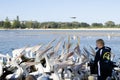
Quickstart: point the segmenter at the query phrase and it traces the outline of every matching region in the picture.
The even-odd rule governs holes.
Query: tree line
[[[27,29],[33,28],[46,29],[50,28],[54,28],[58,29],[56,28],[60,29],[59,28],[63,29],[67,29],[80,28],[119,28],[120,26],[120,24],[114,24],[116,23],[112,21],[108,21],[103,24],[104,23],[95,23],[89,24],[85,22],[75,22],[77,21],[71,22],[45,22],[31,21],[21,21],[19,20],[19,16],[17,16],[15,20],[11,21],[10,21],[8,17],[3,21],[0,21],[0,28],[11,29],[19,29],[17,28],[21,29],[24,29],[29,28]]]

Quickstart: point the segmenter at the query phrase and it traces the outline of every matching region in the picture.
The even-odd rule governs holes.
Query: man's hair
[[[103,45],[104,47],[105,44],[103,39],[100,39],[96,40],[96,43],[99,43]]]

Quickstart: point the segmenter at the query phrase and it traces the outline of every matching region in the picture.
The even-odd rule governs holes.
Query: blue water
[[[107,36],[103,36],[99,35],[95,36],[91,36],[91,35],[93,32],[96,33],[109,34],[107,33],[112,34],[110,33],[119,34],[120,32],[120,30],[115,31],[113,30],[106,30],[104,31],[100,30],[102,31],[92,30],[94,31],[90,30],[89,31],[83,30],[58,30],[60,31],[56,30],[0,30],[0,53],[4,54],[8,53],[11,54],[12,50],[15,49],[23,47],[27,45],[33,46],[34,45],[40,44],[41,43],[45,44],[52,40],[52,39],[57,38],[64,37],[68,37],[68,35],[72,35],[70,36],[76,35],[80,36],[80,40],[81,50],[84,46],[88,48],[90,48],[87,46],[92,45],[90,46],[95,47],[96,44],[95,43],[96,39],[101,38],[105,40],[107,46],[111,47],[112,48],[112,52],[116,54],[116,59],[120,57],[120,37],[118,36],[112,36],[110,40],[109,40]],[[79,35],[81,32],[81,34],[83,33],[87,33],[90,32],[92,33],[88,35],[87,36],[83,34],[84,35]],[[73,43],[75,43],[74,41]]]

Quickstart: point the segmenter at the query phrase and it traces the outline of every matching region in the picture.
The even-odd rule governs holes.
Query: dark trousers
[[[98,76],[98,80],[106,80],[107,76]]]

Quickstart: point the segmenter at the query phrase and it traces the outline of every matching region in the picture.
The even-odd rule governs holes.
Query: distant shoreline
[[[34,29],[30,28],[32,29],[0,29],[1,30],[120,30],[120,28],[84,28],[72,29]]]

